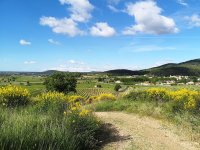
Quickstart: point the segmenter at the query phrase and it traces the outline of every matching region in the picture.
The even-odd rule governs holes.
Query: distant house
[[[178,85],[184,85],[184,83],[178,83]]]
[[[187,82],[186,85],[194,85],[196,83],[192,82]]]
[[[116,84],[121,84],[122,82],[118,80],[119,81],[115,81]]]
[[[200,82],[198,82],[194,85],[200,85]]]
[[[139,84],[145,86],[149,86],[152,85],[148,82],[145,82],[143,83]]]

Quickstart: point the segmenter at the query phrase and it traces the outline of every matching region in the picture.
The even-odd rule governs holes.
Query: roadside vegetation
[[[82,100],[80,96],[69,96],[64,93],[65,89],[62,91],[55,91],[57,90],[42,93],[36,96],[32,96],[28,90],[23,88],[19,86],[8,85],[0,88],[0,149],[4,150],[11,149],[15,150],[22,149],[39,150],[37,149],[46,150],[50,150],[61,149],[66,150],[91,149],[96,149],[99,142],[98,137],[98,133],[101,127],[101,123],[94,117],[91,110],[84,108]]]
[[[136,113],[141,115],[154,117],[154,118],[166,120],[172,122],[182,128],[184,128],[184,131],[189,133],[192,140],[196,141],[200,141],[200,92],[196,90],[183,89],[175,90],[168,89],[164,88],[148,88],[150,89],[133,90],[127,93],[120,98],[116,101],[104,101],[99,103],[95,103],[95,111],[123,111],[131,113]]]

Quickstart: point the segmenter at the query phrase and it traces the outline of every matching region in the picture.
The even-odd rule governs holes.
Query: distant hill
[[[200,59],[194,59],[196,60],[192,60],[176,64],[172,63],[170,64],[166,64],[161,66],[148,69],[145,71],[150,72],[147,74],[150,74],[160,76],[178,75],[189,76],[200,76]]]
[[[118,76],[127,75],[144,75],[148,73],[147,71],[141,71],[143,70],[138,71],[134,71],[125,69],[118,69],[114,70],[111,70],[103,72],[105,73],[115,75],[120,75]]]
[[[119,70],[111,70],[104,72],[107,73],[115,75],[142,75],[146,74],[158,76],[166,76],[175,75],[192,76],[200,76],[200,59],[194,59],[196,60],[192,60],[180,63],[171,63],[148,69],[136,71],[121,69],[123,70],[117,69]]]
[[[104,72],[85,72],[81,72],[79,73],[87,74],[91,74],[104,73],[113,75],[117,75],[121,76],[126,75],[146,75],[144,74],[159,76],[167,76],[174,75],[193,76],[200,76],[200,59],[196,59],[192,60],[180,63],[170,63],[156,67],[155,67],[148,69],[141,70],[135,71],[124,69],[109,70]],[[21,72],[3,71],[1,72],[0,70],[0,75],[14,75],[12,74],[21,75],[50,75],[56,72],[60,72],[61,71],[53,70],[47,70],[49,71],[39,72]]]

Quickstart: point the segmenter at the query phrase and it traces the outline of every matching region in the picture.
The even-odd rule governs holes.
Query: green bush
[[[114,90],[118,92],[119,90],[120,88],[121,90],[121,85],[120,84],[116,84],[114,88]]]

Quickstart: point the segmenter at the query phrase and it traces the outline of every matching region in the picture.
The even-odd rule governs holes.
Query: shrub
[[[114,90],[118,92],[119,90],[120,88],[121,90],[121,85],[120,84],[116,84],[114,88]]]
[[[42,93],[41,95],[37,96],[36,101],[35,99],[36,104],[36,108],[40,110],[41,111],[45,112],[49,112],[53,113],[62,114],[65,110],[67,106],[67,102],[68,100],[66,96],[62,93],[56,92],[48,92],[46,93]]]
[[[149,99],[154,100],[158,102],[165,102],[170,100],[170,91],[164,88],[151,88],[149,89],[148,89],[145,91],[147,95],[148,98],[149,96]]]
[[[10,107],[22,106],[27,104],[30,100],[30,94],[28,90],[20,87],[9,85],[10,86],[2,87],[0,89],[0,103],[3,105]]]
[[[68,97],[68,98],[70,102],[79,102],[83,103],[84,99],[84,97],[75,95],[71,96]]]
[[[194,111],[199,111],[200,109],[200,92],[192,90],[184,89],[176,90],[174,91],[163,88],[151,88],[146,90],[140,91],[133,91],[131,92],[127,95],[124,97],[130,100],[139,100],[152,101],[157,103],[165,103],[169,102],[170,104],[169,106],[173,109],[171,110],[176,112],[181,110]]]
[[[115,101],[116,99],[116,97],[112,94],[102,94],[98,96],[98,100],[102,101],[106,100],[110,100]]]
[[[177,109],[194,110],[198,110],[200,107],[199,108],[200,98],[200,93],[196,91],[192,90],[185,89],[181,89],[176,91],[171,92],[171,98],[173,99],[175,103],[174,107]]]
[[[86,103],[90,104],[98,100],[98,96],[90,96],[86,102]]]
[[[135,101],[140,100],[141,101],[142,100],[146,100],[146,96],[144,91],[140,90],[132,90],[134,91],[129,91],[126,95],[126,93],[122,96],[126,99],[133,100]]]

